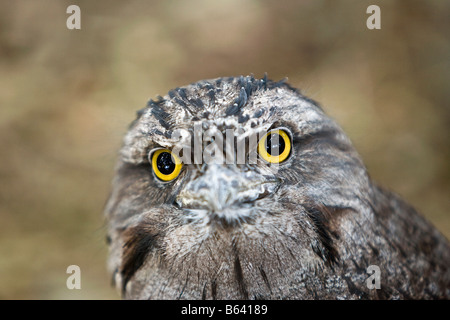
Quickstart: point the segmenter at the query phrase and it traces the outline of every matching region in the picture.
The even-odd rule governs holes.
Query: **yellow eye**
[[[263,159],[271,163],[280,163],[286,160],[290,154],[291,150],[291,140],[289,135],[284,130],[278,129],[268,131],[265,135],[258,143],[258,152]]]
[[[180,172],[182,167],[182,163],[178,156],[177,156],[168,149],[159,149],[154,152],[152,156],[152,167],[155,174],[158,178],[164,181],[170,181],[174,179],[178,176]]]

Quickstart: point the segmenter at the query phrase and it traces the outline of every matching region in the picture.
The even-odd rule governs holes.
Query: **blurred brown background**
[[[329,114],[336,118],[355,144],[375,180],[400,194],[414,205],[449,238],[450,234],[449,190],[450,184],[449,157],[450,81],[449,0],[369,1],[355,0],[253,1],[175,1],[120,1],[0,0],[0,299],[114,299],[119,297],[111,287],[105,266],[107,252],[104,239],[103,206],[108,194],[117,152],[128,124],[135,118],[135,111],[145,106],[148,99],[166,93],[169,89],[205,78],[253,74],[259,78],[266,72],[274,81],[288,76],[290,83],[321,103]],[[72,264],[80,265],[82,290],[67,290],[65,269]],[[368,30],[366,9],[371,3],[381,6],[381,30]],[[66,9],[72,3],[81,7],[81,30],[68,30]]]

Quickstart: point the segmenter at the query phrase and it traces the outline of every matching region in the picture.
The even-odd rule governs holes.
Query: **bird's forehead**
[[[144,161],[149,149],[159,146],[171,148],[175,143],[174,135],[179,139],[180,133],[193,132],[195,128],[210,132],[218,131],[223,133],[227,130],[234,130],[239,134],[249,135],[269,129],[276,121],[288,120],[300,127],[304,124],[319,119],[322,114],[320,108],[309,100],[304,99],[296,90],[282,83],[272,82],[264,78],[258,80],[251,77],[241,77],[239,78],[222,78],[211,80],[205,80],[180,88],[173,89],[165,96],[149,102],[146,108],[138,112],[138,118],[125,137],[122,152],[122,159],[127,162],[138,163]]]

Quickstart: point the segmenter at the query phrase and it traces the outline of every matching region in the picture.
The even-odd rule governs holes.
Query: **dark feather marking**
[[[247,97],[247,98],[251,96],[253,92],[260,89],[261,87],[261,82],[255,79],[253,76],[247,77],[240,76],[238,79],[237,83],[238,87],[243,88]]]
[[[200,109],[204,108],[204,106],[203,101],[199,98],[195,99],[189,99],[189,101],[192,105],[198,109]]]
[[[267,90],[267,84],[268,80],[267,77],[267,73],[265,73],[263,79],[262,79],[264,90]]]
[[[151,112],[153,115],[165,129],[169,129],[170,127],[169,121],[170,117],[170,114],[165,111],[161,106],[161,104],[165,101],[160,98],[160,100],[156,101],[150,100],[149,104],[147,105],[151,108]]]
[[[360,274],[365,274],[366,272],[367,266],[368,264],[366,263],[364,263],[366,266],[362,267],[358,263],[353,257],[351,260],[354,266],[357,273]]]
[[[273,115],[278,108],[277,106],[274,106],[270,108],[269,111],[269,117],[273,116]]]
[[[381,288],[376,290],[375,289],[378,299],[382,300],[386,300],[391,298],[394,293],[394,290],[384,285],[381,285]]]
[[[206,291],[207,283],[206,281],[203,287],[202,293],[202,297],[201,300],[206,300]]]
[[[239,112],[239,108],[237,103],[234,103],[226,109],[225,114],[227,116],[235,115]]]
[[[265,110],[266,109],[262,108],[258,110],[254,113],[253,118],[258,118],[264,114]]]
[[[247,82],[246,86],[245,87],[246,92],[248,97],[249,97],[254,93],[252,92],[256,91],[260,89],[260,81],[255,81],[254,77],[253,79],[252,77],[252,81]]]
[[[210,99],[210,103],[213,104],[215,103],[215,93],[216,93],[214,89],[210,89],[207,93],[207,95]]]
[[[367,293],[362,291],[354,284],[350,278],[343,275],[343,278],[346,282],[350,293],[355,295],[359,297],[359,298],[366,299],[368,298],[368,294]]]
[[[217,284],[216,280],[212,280],[211,287],[211,289],[212,299],[215,300],[217,299]]]
[[[242,123],[246,122],[249,118],[249,115],[244,115],[246,116],[240,115],[238,119],[238,123]]]
[[[259,269],[264,282],[268,288],[270,293],[272,294],[272,292],[270,284],[267,276],[262,266],[260,266]]]
[[[177,88],[175,89],[179,96],[185,101],[187,101],[188,100],[187,95],[186,88]]]
[[[186,280],[180,293],[178,297],[178,300],[181,299],[182,296],[187,285],[189,278],[189,271],[186,276]]]
[[[238,104],[238,108],[241,109],[247,102],[248,98],[246,90],[245,90],[243,86],[240,91],[239,95],[236,102]]]
[[[226,109],[225,114],[226,116],[237,115],[241,112],[242,107],[246,104],[248,100],[248,96],[246,91],[244,87],[241,87],[239,94],[239,95],[230,106]]]
[[[242,268],[239,257],[239,253],[237,247],[235,243],[234,242],[232,247],[235,258],[234,261],[234,271],[235,279],[237,283],[239,292],[242,296],[242,299],[248,300],[248,293],[244,279]]]
[[[232,83],[230,82],[234,82],[232,81],[236,78],[232,76],[231,76],[227,78],[226,81]]]
[[[187,95],[187,89],[185,88],[179,88],[179,87],[172,90],[168,93],[169,97],[174,100],[174,102],[184,108],[193,115],[195,113],[194,108],[193,110],[191,106],[192,106],[196,109],[201,108],[203,108],[203,103],[200,98],[196,99],[189,99]]]
[[[190,107],[193,106],[196,108],[196,106],[191,103],[187,96],[187,92],[186,88],[176,88],[175,90],[177,93],[179,97],[180,98],[175,98],[174,101],[181,106],[186,109],[192,114],[195,114],[195,111]]]
[[[243,87],[245,86],[247,82],[251,81],[252,77],[245,77],[241,75],[241,76],[238,77],[237,80],[238,87]]]
[[[239,257],[236,255],[235,259],[234,268],[236,279],[238,285],[238,289],[240,292],[242,296],[242,298],[247,300],[248,298],[248,294],[245,282],[243,277],[242,268],[241,266]]]
[[[172,136],[173,131],[172,130],[169,130],[165,131],[164,135],[165,137],[170,139]]]
[[[336,207],[329,207],[322,205],[313,205],[305,206],[304,207],[308,215],[315,227],[320,245],[312,243],[312,249],[328,266],[332,266],[339,261],[339,253],[335,245],[335,241],[339,236],[338,231],[332,229],[332,222],[340,215],[348,212],[352,208]]]
[[[202,116],[203,118],[208,119],[211,113],[208,111],[207,111],[203,113]]]
[[[148,224],[135,226],[137,227],[127,229],[124,233],[124,242],[122,259],[122,263],[120,267],[120,272],[122,276],[122,294],[124,295],[126,290],[126,286],[128,282],[142,265],[143,265],[148,255],[157,248],[157,240],[159,233],[154,231],[149,225]]]
[[[184,108],[188,109],[187,105],[182,99],[178,98],[174,98],[174,101],[178,104]]]

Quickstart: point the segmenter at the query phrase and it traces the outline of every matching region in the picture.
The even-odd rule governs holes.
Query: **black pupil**
[[[274,156],[278,156],[284,152],[285,148],[285,142],[283,137],[276,133],[275,133],[268,135],[266,142],[266,150],[269,155]]]
[[[156,162],[158,170],[162,173],[162,174],[167,175],[171,174],[175,169],[175,163],[173,162],[171,154],[168,152],[161,152],[163,153],[159,154]]]

